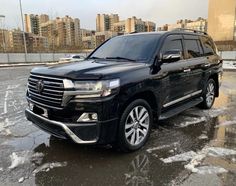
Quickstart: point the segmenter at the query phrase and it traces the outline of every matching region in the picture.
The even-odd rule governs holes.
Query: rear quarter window
[[[204,54],[204,56],[214,55],[216,53],[216,49],[213,42],[210,38],[206,37],[201,37],[201,41],[203,46]]]

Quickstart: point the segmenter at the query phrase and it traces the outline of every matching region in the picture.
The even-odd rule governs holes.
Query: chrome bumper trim
[[[41,116],[36,114],[28,109],[26,109],[26,113],[27,112],[34,116],[35,117],[36,117],[48,123],[50,123],[61,127],[66,133],[75,143],[80,144],[93,144],[97,142],[99,140],[97,139],[89,141],[85,141],[81,139],[72,132],[66,125],[61,122],[50,120]]]

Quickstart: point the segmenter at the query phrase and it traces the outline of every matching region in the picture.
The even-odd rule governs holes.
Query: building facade
[[[41,35],[48,38],[49,48],[53,49],[66,48],[72,48],[70,49],[82,47],[81,46],[82,44],[82,40],[80,30],[80,20],[77,18],[74,19],[68,16],[66,16],[62,18],[57,17],[55,20],[51,20],[47,22],[41,24],[40,31],[41,29]]]
[[[112,30],[114,30],[114,24],[118,22],[119,22],[119,18],[118,14],[97,14],[96,21],[96,31],[98,32],[102,32]]]
[[[208,32],[216,42],[235,42],[236,40],[236,1],[234,0],[227,0],[227,2],[224,0],[209,0],[208,22]]]
[[[207,32],[207,20],[203,18],[202,19],[201,17],[196,20],[190,20],[186,19],[182,20],[178,20],[176,23],[172,24],[166,24],[161,27],[158,27],[158,31],[170,31],[176,29],[187,29],[198,30],[203,32]]]

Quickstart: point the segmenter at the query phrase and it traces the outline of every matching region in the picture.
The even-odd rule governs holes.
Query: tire
[[[119,127],[118,134],[117,144],[120,150],[124,152],[130,152],[135,151],[141,148],[147,141],[150,135],[151,129],[153,122],[153,117],[152,110],[150,106],[145,100],[141,99],[137,99],[129,104],[126,108],[121,116]]]
[[[209,79],[207,83],[206,87],[202,95],[203,99],[203,102],[199,104],[199,107],[203,109],[210,109],[213,105],[215,100],[216,92],[216,84],[214,80],[213,79]]]

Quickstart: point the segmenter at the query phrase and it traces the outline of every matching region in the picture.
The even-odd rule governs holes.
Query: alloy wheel
[[[125,126],[125,136],[128,143],[135,146],[140,144],[141,143],[142,143],[146,136],[147,136],[150,125],[150,118],[149,114],[147,110],[144,106],[135,106],[128,115],[126,119]]]

